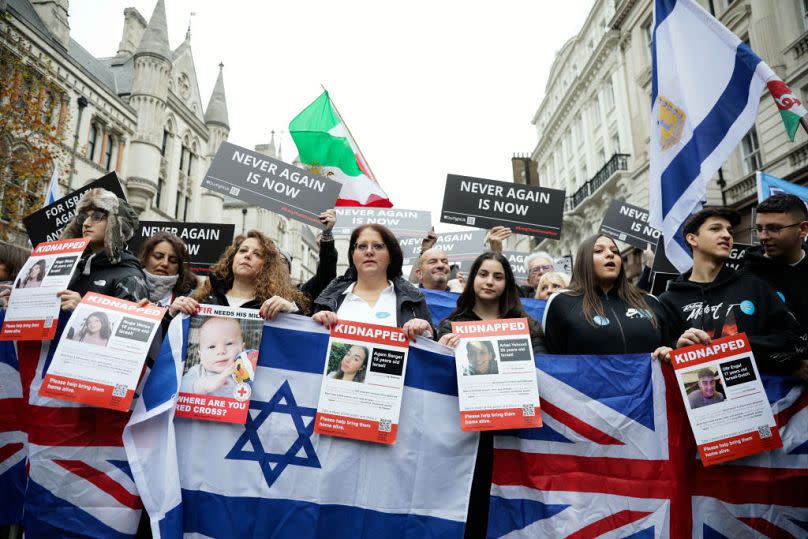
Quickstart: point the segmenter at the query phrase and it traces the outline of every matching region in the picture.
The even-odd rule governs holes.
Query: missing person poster
[[[140,221],[138,227],[128,245],[131,252],[139,257],[141,248],[145,241],[159,232],[168,232],[180,238],[186,245],[191,262],[190,270],[199,274],[206,275],[210,273],[210,269],[218,260],[232,242],[235,231],[235,224],[169,222],[161,221]]]
[[[459,232],[439,233],[434,248],[443,250],[451,264],[463,265],[467,261],[470,268],[471,263],[481,252],[485,251],[485,240],[487,232],[483,230],[469,230]],[[413,237],[398,240],[404,256],[404,266],[417,263],[420,255],[422,240],[425,234],[420,237]]]
[[[110,172],[99,179],[79,188],[67,195],[23,218],[23,223],[32,245],[37,246],[40,242],[58,240],[62,231],[75,216],[77,204],[83,195],[88,191],[95,188],[102,188],[114,193],[120,198],[127,200],[119,180],[115,172]]]
[[[39,243],[19,273],[10,294],[7,310],[0,335],[0,340],[50,340],[54,338],[61,302],[56,293],[68,287],[80,259],[90,240],[82,238]]]
[[[149,348],[165,313],[165,309],[153,305],[139,306],[135,303],[95,293],[89,292],[83,298],[74,311],[58,344],[44,380],[39,391],[40,395],[94,406],[122,411],[129,411],[136,386],[142,373]]]
[[[400,328],[349,321],[339,321],[332,329],[326,356],[323,381],[313,430],[317,433],[391,445],[395,443],[408,354],[409,340]]]
[[[223,141],[201,185],[211,190],[269,210],[284,216],[322,229],[323,225],[319,219],[319,214],[334,207],[342,187],[341,183],[258,153]]]
[[[431,227],[431,212],[427,211],[392,208],[352,207],[342,207],[336,209],[337,219],[332,233],[336,235],[349,236],[355,228],[364,224],[373,223],[385,226],[393,232],[397,238],[424,238]]]
[[[488,229],[498,225],[510,227],[514,233],[553,239],[560,238],[565,200],[565,191],[449,174],[446,181],[441,218],[441,222]]]
[[[601,232],[615,239],[626,243],[640,249],[645,250],[648,244],[655,245],[660,236],[660,231],[652,227],[649,223],[649,212],[644,209],[619,200],[612,200],[605,214],[600,228]]]
[[[461,338],[455,352],[460,410],[461,430],[466,431],[475,431],[542,427],[538,382],[527,318],[482,321],[452,322],[452,332]]]
[[[782,442],[746,334],[741,334],[714,340],[708,345],[696,345],[672,351],[671,360],[703,464],[709,466],[782,447]]]
[[[250,397],[257,367],[264,322],[257,309],[236,308],[214,305],[202,304],[190,322],[185,362],[176,409],[175,416],[221,422],[242,424],[246,423]]]

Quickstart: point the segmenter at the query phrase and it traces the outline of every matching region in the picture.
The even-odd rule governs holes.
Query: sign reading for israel
[[[509,227],[516,233],[545,238],[557,239],[560,237],[565,197],[565,191],[449,174],[447,178],[441,215],[442,222],[482,228],[491,228],[498,225]]]
[[[325,210],[333,208],[342,186],[340,183],[250,150],[223,141],[201,185],[213,191],[229,196],[319,228],[323,226],[318,217]]]

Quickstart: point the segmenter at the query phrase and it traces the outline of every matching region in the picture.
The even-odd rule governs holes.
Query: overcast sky
[[[321,83],[327,88],[375,174],[396,207],[432,210],[434,222],[438,220],[446,174],[453,173],[510,181],[512,153],[532,151],[537,142],[531,119],[542,99],[549,71],[557,51],[579,30],[594,0],[544,0],[491,2],[465,1],[414,1],[398,3],[344,0],[340,1],[167,0],[167,14],[170,45],[175,49],[183,40],[191,11],[197,13],[192,19],[192,47],[204,108],[212,90],[220,60],[225,64],[225,83],[231,131],[230,142],[250,148],[269,140],[271,130],[283,131],[283,159],[290,162],[297,154],[287,130],[290,120],[321,93]],[[136,7],[148,21],[157,0],[70,0],[71,36],[96,56],[113,56],[118,50],[125,7]]]

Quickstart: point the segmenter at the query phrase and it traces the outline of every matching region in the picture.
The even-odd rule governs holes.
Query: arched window
[[[97,143],[98,135],[98,129],[95,123],[91,123],[90,128],[87,145],[87,159],[93,160]]]
[[[112,165],[113,148],[115,141],[114,137],[110,134],[107,138],[107,143],[105,151],[104,160],[104,168],[109,171]]]

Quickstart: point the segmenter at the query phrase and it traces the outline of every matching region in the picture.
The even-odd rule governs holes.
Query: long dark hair
[[[38,267],[40,270],[36,280],[40,282],[42,281],[45,275],[46,269],[46,264],[45,260],[40,260],[33,264],[30,268],[26,277],[18,283],[18,287],[25,287],[32,278],[33,269]]]
[[[403,255],[401,248],[395,236],[389,229],[382,225],[373,223],[362,225],[354,229],[350,237],[348,258],[349,266],[348,273],[354,281],[357,279],[357,272],[353,260],[353,255],[356,248],[356,243],[361,232],[367,229],[371,229],[379,233],[387,249],[390,260],[386,271],[388,280],[393,280],[402,275]]]
[[[498,262],[502,265],[506,282],[503,292],[499,299],[499,318],[517,318],[528,317],[521,302],[518,287],[511,267],[507,259],[498,253],[488,251],[478,256],[472,264],[464,289],[458,298],[456,309],[446,318],[453,319],[464,313],[471,313],[476,305],[476,296],[474,290],[474,282],[483,262],[487,260],[493,260]]]
[[[355,373],[353,380],[355,382],[363,382],[365,377],[368,364],[369,356],[369,349],[366,347],[357,345],[353,345],[347,349],[345,356],[348,352],[354,346],[361,349],[364,353],[364,360],[362,365],[359,370]],[[345,374],[339,365],[337,374],[333,377],[336,379],[343,379]]]
[[[600,287],[595,274],[593,257],[595,244],[600,237],[605,237],[614,243],[612,239],[603,234],[596,234],[584,240],[580,245],[577,251],[568,293],[572,295],[578,295],[583,296],[583,315],[590,325],[597,327],[594,321],[596,315],[605,316],[603,305],[598,293]],[[625,264],[621,263],[619,273],[612,289],[624,302],[634,308],[650,315],[651,323],[654,327],[658,327],[656,317],[645,300],[645,293],[629,282],[625,274]]]
[[[98,334],[104,339],[109,339],[111,335],[111,329],[109,320],[106,314],[100,311],[96,311],[86,317],[78,334],[76,340],[81,341],[89,333],[87,326],[90,318],[96,318],[101,322],[102,326]]]
[[[175,295],[187,294],[196,288],[198,283],[196,275],[190,269],[190,257],[186,245],[180,238],[173,234],[162,231],[147,239],[142,245],[139,258],[141,263],[145,269],[149,257],[158,244],[165,242],[169,243],[175,251],[178,261],[178,273],[179,277],[172,291]]]

